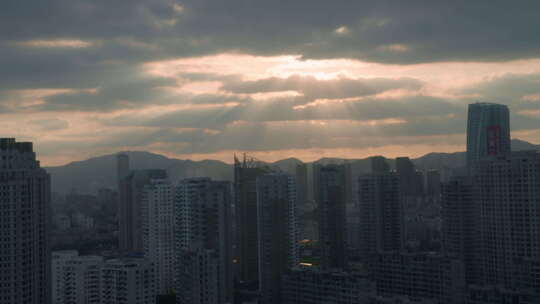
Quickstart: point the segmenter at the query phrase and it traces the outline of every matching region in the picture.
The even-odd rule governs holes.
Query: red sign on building
[[[490,155],[498,155],[501,150],[501,128],[498,124],[493,126],[489,126],[487,129],[487,154]]]

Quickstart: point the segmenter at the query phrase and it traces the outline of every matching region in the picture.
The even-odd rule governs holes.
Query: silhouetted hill
[[[54,192],[67,193],[74,191],[81,193],[94,193],[100,188],[104,187],[116,189],[116,154],[110,154],[81,161],[73,162],[63,166],[44,168],[51,174],[52,180],[52,187]],[[123,152],[129,154],[131,169],[165,169],[173,180],[189,177],[208,176],[216,179],[225,180],[231,180],[233,173],[230,165],[220,161],[212,160],[197,161],[174,159],[168,158],[162,155],[147,152],[137,151]]]
[[[116,154],[110,154],[81,161],[73,162],[63,166],[45,168],[52,175],[52,187],[54,192],[67,193],[74,191],[81,193],[94,193],[101,187],[116,188]],[[171,179],[176,180],[183,178],[206,176],[221,180],[233,180],[233,165],[215,160],[193,161],[168,158],[162,155],[139,151],[124,152],[130,156],[131,169],[149,169],[154,168],[167,170]],[[465,152],[456,152],[454,153],[430,153],[413,160],[417,168],[425,170],[429,169],[456,168],[465,167]],[[272,167],[277,167],[286,172],[294,174],[296,165],[303,162],[295,158],[289,158],[272,163],[264,163]],[[344,160],[351,163],[355,171],[368,171],[370,167],[369,158],[363,159],[352,159]],[[535,149],[540,150],[540,145],[535,145],[515,138],[512,142],[512,150],[530,150]],[[333,163],[342,163],[344,159],[334,158],[322,158],[316,162],[324,164]],[[393,160],[389,159],[389,164],[393,166]]]
[[[522,140],[517,139],[513,139],[511,143],[512,149],[513,151],[528,150],[540,150],[540,145],[536,145]]]

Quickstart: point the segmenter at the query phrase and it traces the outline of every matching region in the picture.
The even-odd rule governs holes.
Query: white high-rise
[[[154,263],[159,294],[172,294],[174,291],[174,271],[175,267],[174,250],[174,226],[173,189],[170,183],[167,179],[152,179],[149,184],[144,187],[142,203],[143,225],[143,246],[145,257]]]
[[[78,252],[74,250],[68,250],[64,251],[57,251],[52,253],[52,304],[100,304],[100,270],[103,263],[103,257],[99,256],[79,256]]]
[[[121,258],[108,260],[102,265],[100,280],[101,285],[100,292],[100,304],[155,304],[157,296],[157,288],[155,282],[155,270],[154,266],[148,259],[138,258]]]
[[[0,144],[0,303],[50,304],[50,261],[49,240],[50,213],[50,178],[47,172],[41,168],[33,149],[32,143],[26,142],[17,142],[11,138],[1,138]]]

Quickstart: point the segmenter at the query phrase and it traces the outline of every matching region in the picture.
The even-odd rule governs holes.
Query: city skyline
[[[532,0],[517,3],[480,1],[473,4],[415,1],[406,5],[398,1],[379,3],[301,1],[290,4],[278,2],[245,5],[241,0],[227,2],[159,0],[127,2],[43,1],[38,5],[22,5],[9,0],[1,18],[0,45],[2,49],[0,79],[0,127],[7,132],[3,136],[34,142],[44,164],[49,166],[125,150],[145,150],[177,158],[230,160],[231,153],[245,151],[265,161],[294,156],[310,161],[321,155],[350,158],[382,154],[389,156],[416,156],[430,152],[464,151],[465,118],[467,104],[478,101],[502,103],[510,107],[515,138],[540,144],[539,113],[540,45],[533,29],[539,27],[534,12],[538,4]]]
[[[12,138],[0,139],[4,209],[15,209],[37,232],[30,247],[23,233],[30,233],[8,211],[0,213],[9,224],[2,224],[2,235],[14,235],[3,240],[3,255],[14,261],[31,257],[8,248],[18,246],[37,253],[38,262],[19,264],[17,269],[35,268],[32,292],[3,288],[0,300],[60,303],[81,302],[107,304],[127,303],[158,304],[264,303],[303,304],[339,303],[345,304],[420,303],[456,304],[537,303],[540,299],[538,277],[540,273],[538,219],[540,151],[510,151],[510,111],[503,105],[491,103],[469,104],[466,163],[451,169],[435,163],[421,169],[407,157],[397,157],[392,165],[382,156],[371,157],[368,162],[349,162],[341,164],[296,163],[295,175],[273,168],[245,155],[241,160],[234,156],[235,165],[228,168],[234,175],[234,181],[221,181],[206,177],[180,177],[164,169],[132,169],[129,154],[115,154],[117,191],[103,188],[93,195],[51,193],[50,177],[37,160],[31,142],[17,142]],[[9,271],[3,276],[4,287],[19,287],[17,271]],[[25,216],[30,205],[37,205],[34,216]]]
[[[0,256],[0,304],[510,304],[540,304],[540,35],[540,0],[486,0],[464,1],[410,0],[41,0],[37,1],[3,0],[0,12]]]

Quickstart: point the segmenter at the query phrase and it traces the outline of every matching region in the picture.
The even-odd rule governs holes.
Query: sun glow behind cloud
[[[91,42],[78,39],[61,39],[43,40],[37,39],[39,40],[30,40],[26,41],[18,42],[16,44],[23,47],[40,48],[85,48],[93,46],[95,43]]]

